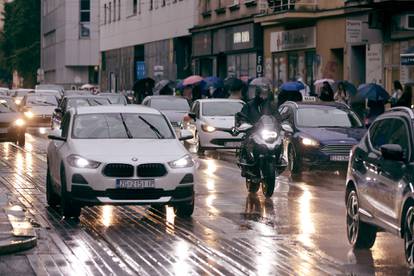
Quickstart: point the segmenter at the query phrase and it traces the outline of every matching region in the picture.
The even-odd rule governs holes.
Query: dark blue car
[[[364,125],[356,114],[346,105],[337,103],[315,102],[286,102],[281,106],[279,110],[284,119],[282,126],[285,131],[284,146],[284,151],[289,164],[288,168],[293,175],[299,175],[303,170],[338,168],[345,168],[348,163],[350,150],[360,141],[366,132]]]

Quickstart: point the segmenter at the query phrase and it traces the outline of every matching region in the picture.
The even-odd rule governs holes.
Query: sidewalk
[[[35,231],[29,221],[26,219],[25,212],[20,206],[16,205],[12,206],[9,202],[9,199],[7,194],[7,190],[0,188],[0,255],[13,253],[33,248],[37,244],[37,239]]]

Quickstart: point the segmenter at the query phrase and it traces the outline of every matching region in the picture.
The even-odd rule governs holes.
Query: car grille
[[[137,176],[140,177],[161,177],[167,174],[167,171],[164,165],[162,164],[152,163],[154,164],[142,164],[137,167]]]
[[[107,164],[103,170],[103,174],[108,177],[133,177],[134,173],[134,168],[132,165],[126,164]]]
[[[321,152],[331,155],[349,155],[350,152],[353,146],[354,145],[344,144],[331,144],[333,145],[328,145],[324,146],[321,148]]]

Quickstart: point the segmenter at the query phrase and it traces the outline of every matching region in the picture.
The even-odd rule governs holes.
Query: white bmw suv
[[[183,217],[191,216],[194,209],[194,163],[191,157],[180,141],[194,138],[190,132],[183,130],[180,138],[177,138],[170,123],[163,114],[154,109],[142,106],[95,106],[91,107],[80,107],[70,110],[64,115],[60,132],[49,136],[50,141],[47,152],[47,199],[49,206],[54,207],[60,206],[64,217],[79,217],[82,206],[89,206],[109,204],[114,205],[145,205],[149,204],[155,207],[161,207],[166,204],[173,206],[177,215]]]

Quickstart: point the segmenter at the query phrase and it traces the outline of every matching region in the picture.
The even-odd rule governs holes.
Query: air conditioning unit
[[[406,30],[414,30],[414,14],[405,14],[400,16],[400,28]]]

